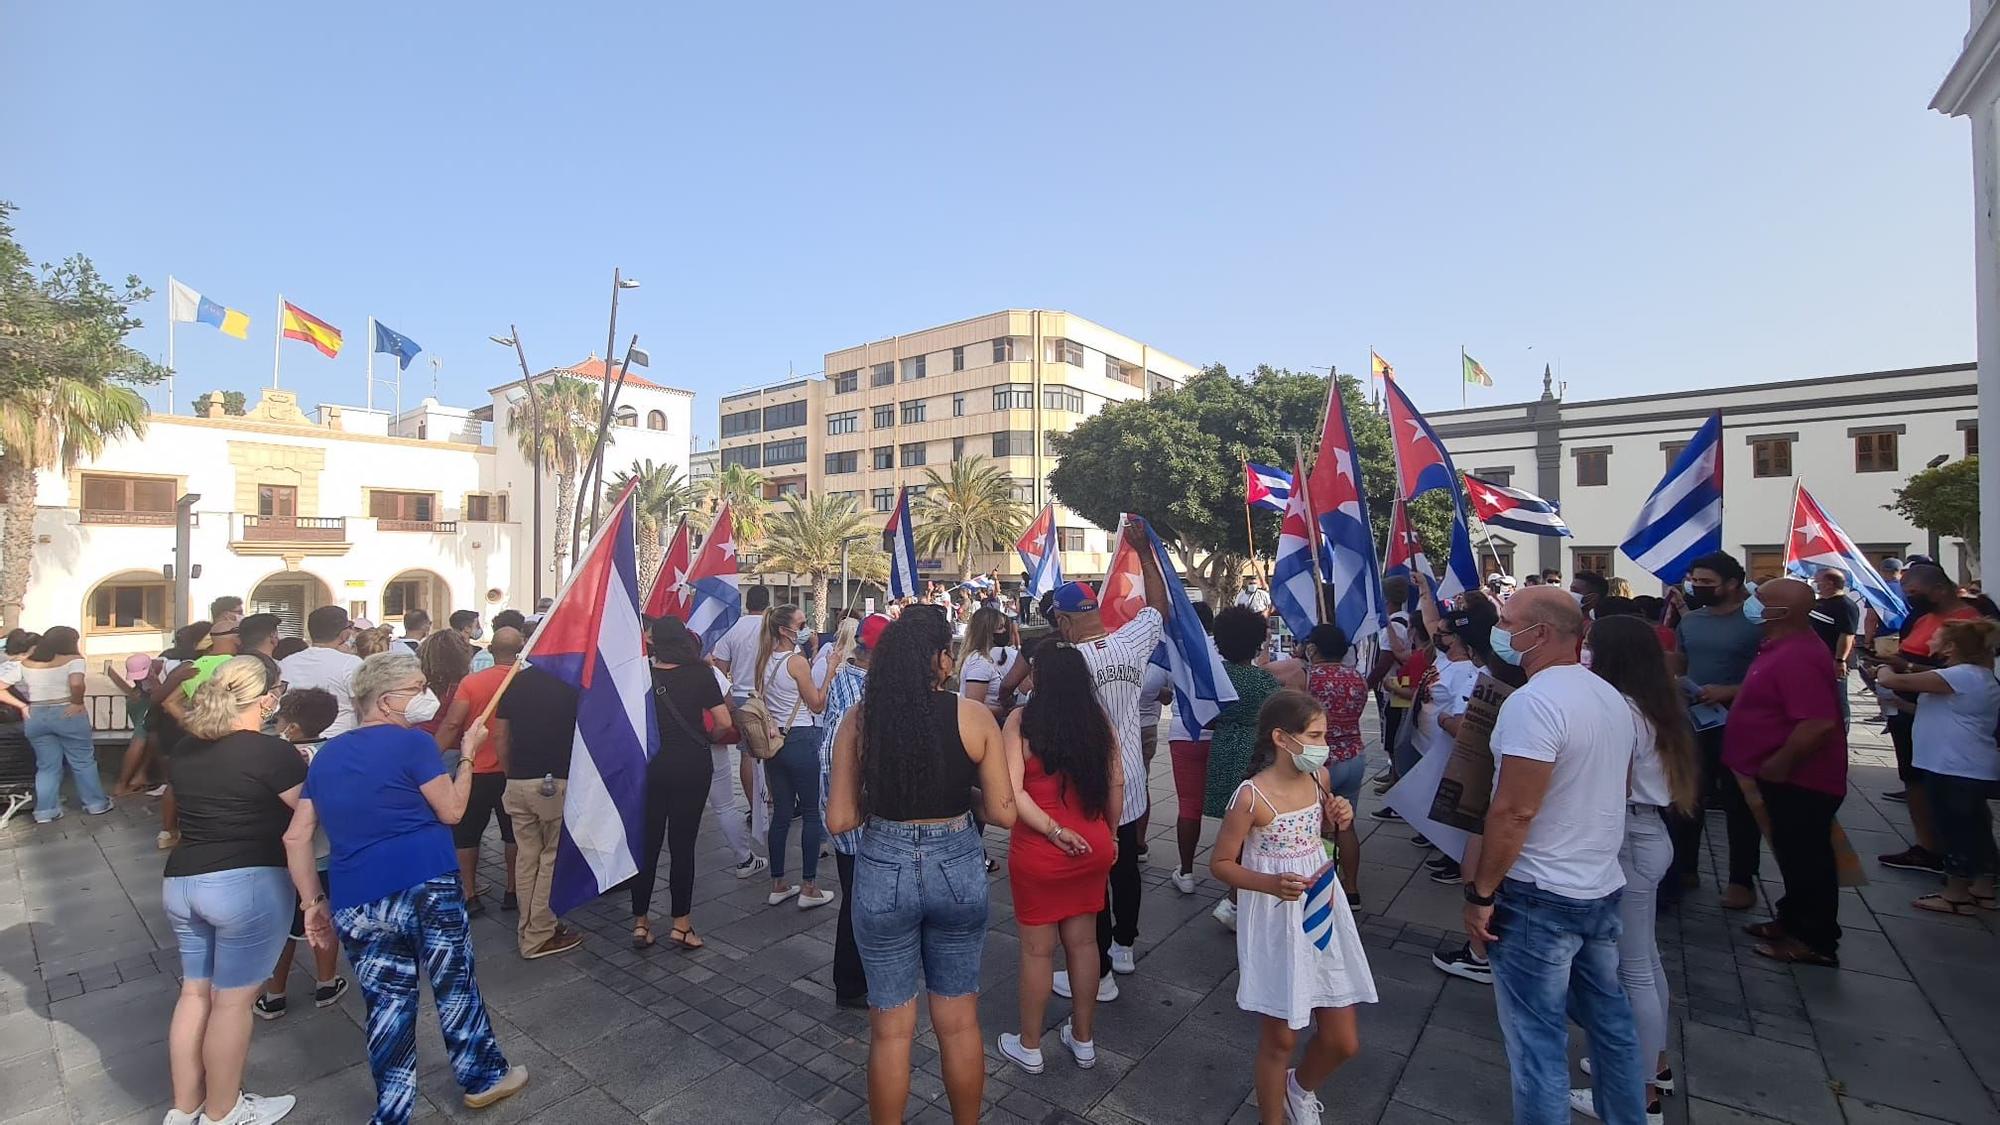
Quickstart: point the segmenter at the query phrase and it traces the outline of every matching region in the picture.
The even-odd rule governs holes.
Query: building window
[[[775,498],[780,499],[793,496],[802,496],[805,492],[804,483],[796,478],[778,483],[776,487]]]
[[[870,387],[879,387],[892,385],[895,380],[894,363],[880,363],[872,366],[870,372]]]
[[[872,408],[872,427],[877,429],[894,427],[895,421],[895,406],[891,404],[883,404]]]
[[[886,470],[895,468],[895,452],[893,446],[873,447],[871,454],[871,465],[874,470]]]
[[[801,437],[779,441],[767,442],[763,448],[764,467],[770,467],[803,463],[807,459],[806,439]]]
[[[965,396],[961,394],[952,395],[952,417],[958,417],[963,416],[965,412]]]
[[[614,425],[624,427],[637,428],[640,420],[636,408],[629,406],[618,407],[614,415]]]
[[[431,523],[435,517],[435,497],[429,493],[377,490],[371,490],[369,494],[369,513],[372,518],[400,523]]]
[[[846,451],[825,454],[825,473],[831,475],[853,473],[858,471],[858,451]]]
[[[657,431],[664,431],[668,428],[666,418],[663,412],[658,410],[650,410],[647,416],[647,429]]]
[[[756,469],[760,467],[760,448],[754,444],[720,450],[719,467],[725,470],[731,467],[740,467],[748,469]]]
[[[148,478],[85,474],[83,478],[81,516],[83,522],[170,524],[174,522],[176,482],[170,479]]]
[[[1104,373],[1107,378],[1133,386],[1142,386],[1139,367],[1127,364],[1109,355],[1105,355]]]
[[[925,378],[927,373],[926,355],[919,355],[902,361],[902,377],[904,381],[908,381]]]
[[[1784,576],[1783,549],[1778,547],[1745,547],[1744,557],[1746,574],[1749,580],[1760,583]]]
[[[115,582],[98,586],[91,594],[87,631],[92,633],[126,631],[145,632],[164,631],[172,627],[168,620],[169,589],[166,583],[155,578]]]
[[[807,403],[802,400],[765,407],[763,411],[763,430],[770,431],[800,426],[807,422]]]
[[[927,412],[927,405],[926,400],[909,400],[901,403],[900,420],[903,424],[919,423],[925,421]]]
[[[833,379],[834,394],[854,393],[858,388],[859,382],[859,369],[853,369],[837,373]]]
[[[1578,450],[1576,454],[1576,484],[1580,487],[1605,486],[1608,482],[1608,450]]]
[[[1169,393],[1179,388],[1174,381],[1155,372],[1147,371],[1146,373],[1155,394]]]
[[[1613,554],[1612,549],[1599,547],[1577,547],[1572,549],[1572,572],[1592,572],[1608,578],[1612,576]]]
[[[296,486],[276,485],[258,485],[258,516],[277,519],[291,519],[297,516],[297,490]]]
[[[1057,362],[1066,363],[1080,367],[1084,365],[1084,354],[1081,345],[1063,338],[1051,338],[1045,341],[1045,361],[1053,363]]]
[[[420,608],[423,601],[423,581],[414,579],[402,579],[389,582],[384,586],[383,599],[383,618],[399,618],[410,610]]]
[[[962,345],[951,350],[951,370],[955,372],[965,369],[965,349]]]
[[[830,436],[857,433],[859,412],[854,410],[827,416],[826,432]]]
[[[1072,552],[1079,552],[1085,550],[1085,532],[1082,528],[1057,527],[1058,550]]]
[[[490,494],[477,493],[466,495],[463,518],[470,522],[507,522],[507,497],[506,493]]]
[[[994,411],[1033,409],[1032,386],[1010,384],[997,387],[993,390],[993,407]]]
[[[1892,431],[1858,433],[1854,435],[1856,472],[1892,472],[1898,469],[1898,434]]]
[[[1661,442],[1661,448],[1663,452],[1665,468],[1671,469],[1689,443],[1685,441]]]
[[[1788,477],[1792,475],[1792,441],[1787,438],[1770,438],[1752,441],[1753,477]]]
[[[952,454],[951,458],[954,463],[963,460],[965,454],[966,442],[966,438],[961,436],[952,438]]]
[[[1003,337],[992,340],[992,363],[1013,362],[1017,357],[1017,345],[1016,338],[1008,337]]]
[[[721,437],[726,438],[758,432],[762,415],[761,411],[754,409],[723,415],[721,419]]]
[[[878,488],[871,491],[871,506],[875,512],[890,512],[894,507],[896,494],[894,488]]]
[[[1511,486],[1513,471],[1512,467],[1491,467],[1487,468],[1476,468],[1471,472],[1472,476],[1500,486]]]
[[[992,434],[992,456],[996,458],[1019,456],[1033,456],[1033,436],[1031,432],[1023,431],[1002,431]]]
[[[927,443],[912,443],[900,446],[901,464],[906,467],[924,466],[927,462]]]
[[[1964,437],[1964,456],[1968,458],[1979,456],[1979,428],[1976,422],[1960,424]]]
[[[1068,387],[1058,386],[1047,386],[1044,390],[1044,409],[1080,413],[1084,412],[1084,398],[1081,392]]]

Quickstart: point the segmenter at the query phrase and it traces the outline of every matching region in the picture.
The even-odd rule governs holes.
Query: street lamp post
[[[542,465],[544,436],[539,398],[535,395],[531,375],[516,327],[510,323],[510,335],[488,337],[495,343],[512,347],[516,353],[523,377],[523,390],[529,405],[534,454],[530,465],[532,477],[532,586],[535,603],[539,604],[543,591]]]
[[[611,367],[611,356],[615,345],[617,312],[620,290],[640,287],[638,280],[624,277],[621,268],[614,268],[614,273],[602,383],[598,448],[593,452],[592,465],[600,463],[602,442],[612,406],[613,389]],[[572,559],[580,552],[581,515],[581,496],[572,531]],[[593,534],[597,524],[599,503],[593,494],[591,500]],[[591,488],[600,490],[596,484],[586,479]]]

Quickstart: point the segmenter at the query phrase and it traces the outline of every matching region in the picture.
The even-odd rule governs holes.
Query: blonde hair
[[[859,619],[849,617],[843,619],[838,626],[828,660],[829,676],[843,665],[858,646]]]
[[[957,658],[962,682],[962,672],[972,654],[986,654],[995,648],[999,633],[1005,623],[1005,616],[998,608],[986,607],[975,611],[968,621]]]
[[[219,739],[239,729],[238,722],[243,712],[268,694],[275,686],[275,678],[269,670],[265,658],[255,655],[234,656],[220,665],[194,692],[182,725],[189,734],[205,740]]]
[[[353,645],[355,655],[364,658],[387,651],[392,637],[392,629],[388,626],[380,626],[370,629],[357,631],[354,636]]]
[[[775,648],[777,635],[790,622],[792,615],[799,612],[798,606],[791,604],[772,606],[766,611],[759,636],[757,663],[754,673],[755,688],[759,695],[763,695],[765,689],[766,671]]]
[[[2000,649],[2000,623],[1989,619],[1980,618],[1944,622],[1939,629],[1939,643],[1957,662],[1990,668],[1994,666],[1996,649]]]
[[[1630,598],[1634,595],[1629,580],[1621,577],[1609,577],[1607,581],[1607,596],[1622,597]]]

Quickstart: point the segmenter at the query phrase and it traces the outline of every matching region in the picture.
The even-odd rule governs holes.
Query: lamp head
[[[490,335],[488,340],[505,347],[513,347],[517,344],[515,338],[511,336],[494,335]]]
[[[640,283],[637,279],[626,277],[619,280],[618,285],[619,289],[635,289],[640,287]]]

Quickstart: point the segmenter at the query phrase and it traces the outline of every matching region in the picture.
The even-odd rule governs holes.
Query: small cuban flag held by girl
[[[1332,939],[1335,921],[1333,896],[1342,892],[1337,884],[1336,865],[1330,862],[1310,886],[1303,898],[1302,924],[1309,942],[1320,951],[1327,950]]]

